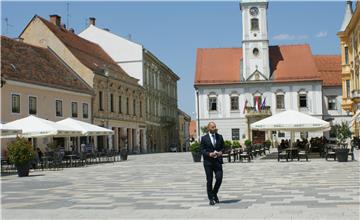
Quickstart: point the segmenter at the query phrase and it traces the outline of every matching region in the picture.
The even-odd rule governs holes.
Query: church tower
[[[247,81],[252,80],[268,80],[270,76],[269,55],[269,45],[267,25],[267,14],[268,2],[265,0],[242,0],[240,3],[240,9],[242,13],[242,23],[243,39],[242,43],[243,53],[243,65],[242,78]]]

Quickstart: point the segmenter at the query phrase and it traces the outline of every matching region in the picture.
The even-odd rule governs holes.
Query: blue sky
[[[75,29],[76,34],[86,28],[86,21],[88,17],[96,17],[96,26],[108,28],[114,33],[127,38],[130,34],[132,40],[143,45],[167,65],[181,78],[178,84],[178,106],[194,119],[195,103],[193,86],[197,48],[237,47],[241,47],[242,33],[241,14],[238,1],[231,1],[227,2],[69,2],[69,19],[67,19],[67,2],[1,2],[1,34],[11,37],[17,37],[32,17],[36,14],[48,19],[50,14],[57,14],[61,16],[64,23]],[[268,24],[270,45],[307,43],[311,45],[313,54],[340,54],[339,47],[339,41],[336,34],[342,24],[345,8],[345,2],[338,2],[334,1],[328,2],[283,2],[270,2],[268,10]]]

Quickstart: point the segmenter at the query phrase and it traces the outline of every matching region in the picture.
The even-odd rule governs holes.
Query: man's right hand
[[[209,156],[215,158],[217,156],[216,153],[212,152],[211,153],[210,151]]]

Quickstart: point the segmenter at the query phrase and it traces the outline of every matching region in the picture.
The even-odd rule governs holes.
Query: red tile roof
[[[210,48],[206,49],[197,49],[197,58],[195,80],[195,84],[219,84],[236,83],[240,82],[240,62],[242,58],[242,48]]]
[[[269,48],[270,66],[272,77],[271,75],[272,80],[277,81],[290,81],[313,80],[320,80],[320,74],[319,74],[309,45],[305,44],[303,45],[293,45],[271,46]]]
[[[90,94],[93,94],[92,89],[69,68],[62,63],[52,52],[45,48],[38,47],[14,40],[4,36],[1,36],[1,77],[7,80],[12,80],[35,84],[55,88]]]
[[[89,41],[63,28],[58,26],[39,16],[35,16],[35,18],[38,18],[54,33],[79,60],[81,62],[90,69],[95,72],[101,71],[105,66],[115,73],[120,77],[126,78],[136,84],[138,80],[128,75],[98,44]]]
[[[313,56],[309,45],[305,44],[301,45],[290,45],[270,46],[269,51],[270,67],[271,75],[270,79],[275,82],[302,81],[326,79],[318,68],[316,61]],[[195,85],[220,84],[241,83],[241,75],[242,70],[241,64],[242,56],[242,48],[206,48],[206,49],[197,49],[197,55],[195,79]],[[325,80],[325,85],[328,85],[329,80]],[[334,63],[331,65],[335,66],[338,65]],[[338,78],[332,80],[337,81]]]
[[[341,63],[341,56],[339,55],[316,55],[314,57],[316,64],[321,76],[321,78],[323,81],[323,85],[326,86],[341,86],[341,74],[342,70]]]

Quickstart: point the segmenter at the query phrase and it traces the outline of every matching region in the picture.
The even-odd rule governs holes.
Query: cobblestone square
[[[38,171],[30,173],[30,177],[5,176],[1,177],[2,192],[1,196],[2,208],[2,219],[117,219],[121,218],[158,219],[172,219],[176,218],[185,219],[223,219],[228,218],[237,219],[359,219],[360,195],[359,161],[343,163],[321,159],[312,159],[308,162],[303,161],[281,162],[274,160],[255,160],[249,163],[224,163],[224,177],[219,196],[221,203],[212,207],[208,205],[205,186],[205,175],[202,163],[194,163],[190,153],[162,153],[160,154],[130,155],[128,161],[94,165],[77,168],[68,168],[58,171]]]

